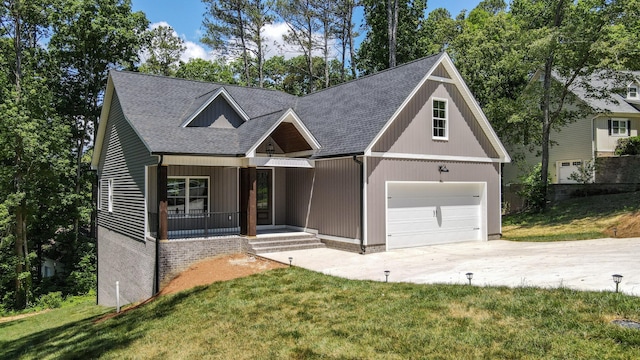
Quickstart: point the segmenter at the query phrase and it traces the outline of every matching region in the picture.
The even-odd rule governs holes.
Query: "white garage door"
[[[415,182],[387,182],[387,248],[390,249],[477,240],[485,239],[486,218],[485,183],[437,183]]]
[[[575,172],[579,172],[579,168],[582,164],[582,160],[565,160],[557,162],[558,176],[557,174],[558,179],[558,183],[577,183],[577,181],[570,179],[571,174]]]

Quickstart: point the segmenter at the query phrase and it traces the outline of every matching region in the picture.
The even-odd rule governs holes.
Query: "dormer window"
[[[633,99],[637,99],[638,97],[638,87],[635,85],[630,85],[628,89],[628,98]]]

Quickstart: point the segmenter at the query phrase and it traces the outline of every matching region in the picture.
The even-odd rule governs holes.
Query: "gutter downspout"
[[[353,161],[360,165],[360,250],[361,250],[360,254],[364,255],[366,251],[364,244],[364,166],[363,161],[357,159],[357,155],[353,155]]]
[[[159,254],[160,248],[159,244],[160,224],[160,203],[159,199],[156,199],[157,203],[156,208],[158,216],[156,227],[155,251],[155,255],[154,278],[155,278],[153,291],[154,295],[158,293],[160,288],[159,269],[159,258],[160,260]],[[160,165],[161,167],[163,163],[163,155],[160,155],[160,159],[158,165],[156,177],[158,177]],[[158,181],[156,178],[156,182]]]

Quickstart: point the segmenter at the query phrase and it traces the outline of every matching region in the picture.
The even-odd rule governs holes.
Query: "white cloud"
[[[183,34],[178,34],[174,29],[174,35],[181,38],[184,42],[184,45],[186,48],[180,58],[181,61],[186,62],[193,58],[199,58],[207,60],[215,60],[218,56],[212,51],[207,51],[204,46],[195,42],[186,39],[186,36]],[[164,21],[157,22],[150,25],[150,29],[154,29],[161,26],[174,28],[170,24]],[[146,59],[146,54],[141,54],[141,60]]]

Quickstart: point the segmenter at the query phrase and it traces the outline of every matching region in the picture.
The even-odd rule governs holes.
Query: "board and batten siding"
[[[273,195],[273,208],[275,212],[274,217],[275,221],[274,225],[287,225],[287,211],[286,207],[287,201],[287,186],[286,175],[287,173],[286,168],[274,168]]]
[[[497,158],[498,154],[480,126],[478,121],[469,107],[458,88],[453,84],[428,80],[418,91],[378,141],[373,148],[373,152],[385,152],[401,154],[422,154],[456,156]],[[448,106],[448,140],[432,140],[432,101],[434,97],[440,99],[446,99]]]
[[[215,167],[183,165],[169,165],[167,171],[168,177],[190,177],[201,176],[209,178],[209,198],[210,212],[238,212],[238,183],[237,168],[231,167]],[[157,166],[149,167],[149,182],[148,207],[150,212],[157,212]]]
[[[315,169],[287,169],[286,183],[287,187],[287,223],[294,226],[309,228],[318,230],[319,235],[326,235],[351,239],[360,239],[360,166],[350,158],[341,159],[315,160]]]
[[[438,161],[391,159],[367,157],[367,246],[378,245],[384,245],[386,240],[386,181],[417,181],[440,182],[487,182],[487,228],[489,236],[500,234],[501,228],[500,181],[499,163],[446,162]],[[450,172],[440,174],[437,168],[444,163]]]
[[[188,124],[188,127],[199,127],[230,128],[238,128],[244,121],[222,96],[219,96],[212,101],[209,105]]]
[[[444,78],[448,78],[450,79],[451,77],[447,71],[446,70],[443,64],[439,64],[436,68],[432,73],[433,76],[436,76]]]
[[[145,166],[157,163],[156,157],[150,155],[148,150],[125,118],[116,92],[114,92],[111,105],[98,174],[100,180],[101,200],[100,209],[98,213],[98,225],[136,240],[145,242]],[[113,212],[108,212],[108,182],[111,178],[113,182]]]

